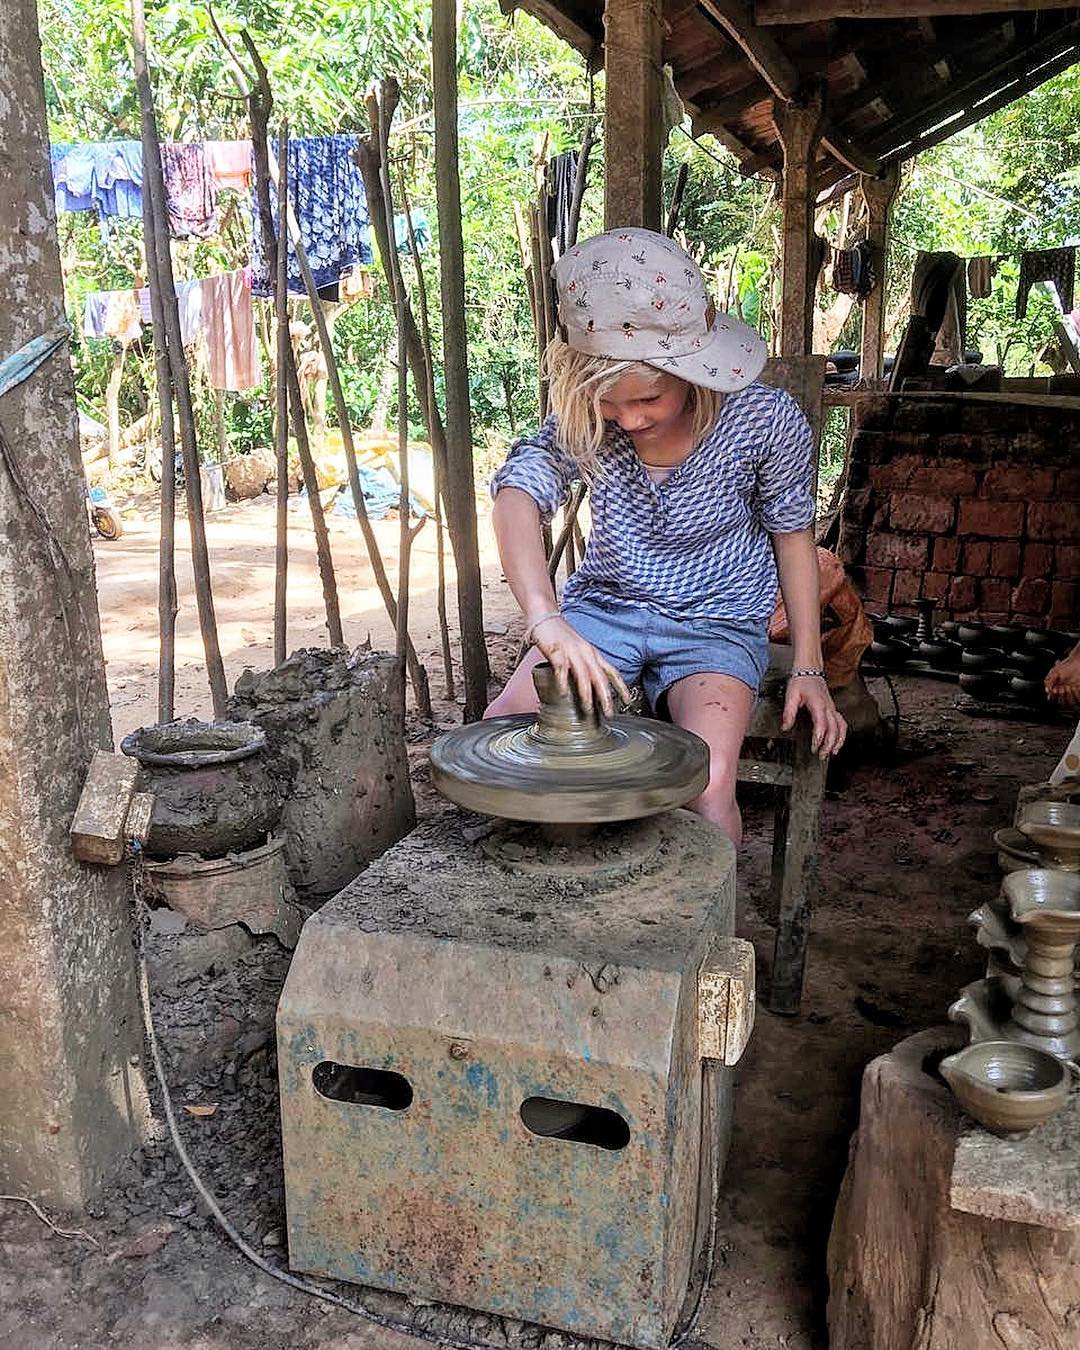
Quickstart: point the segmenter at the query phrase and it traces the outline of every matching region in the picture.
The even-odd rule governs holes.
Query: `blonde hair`
[[[571,347],[559,337],[554,337],[548,345],[543,358],[543,373],[549,384],[550,409],[557,421],[560,445],[576,462],[587,480],[595,477],[601,469],[601,451],[607,435],[607,425],[600,408],[601,402],[624,376],[632,374],[658,379],[665,373],[648,363],[586,354]],[[693,442],[696,447],[716,423],[724,397],[722,393],[686,382],[692,417]]]

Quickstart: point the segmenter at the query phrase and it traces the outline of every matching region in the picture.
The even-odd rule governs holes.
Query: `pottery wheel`
[[[634,716],[604,717],[594,710],[584,711],[573,695],[560,695],[551,666],[539,664],[533,672],[541,702],[539,712],[492,719],[454,729],[438,738],[431,750],[433,784],[446,798],[467,809],[512,820],[555,823],[598,823],[640,818],[680,807],[701,793],[708,780],[708,747],[699,737],[672,725]]]

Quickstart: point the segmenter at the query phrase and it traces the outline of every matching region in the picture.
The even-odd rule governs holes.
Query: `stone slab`
[[[1080,1092],[1073,1091],[1066,1109],[1022,1138],[1001,1138],[973,1125],[963,1129],[957,1141],[950,1188],[950,1201],[953,1209],[975,1215],[1062,1231],[1080,1231]]]

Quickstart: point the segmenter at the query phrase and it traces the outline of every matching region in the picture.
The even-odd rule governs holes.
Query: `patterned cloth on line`
[[[177,144],[169,143],[160,146],[169,228],[173,238],[210,238],[218,233],[217,187],[208,167],[204,146],[200,143]]]
[[[592,525],[584,559],[564,588],[563,603],[586,596],[609,604],[639,605],[675,619],[764,620],[772,613],[778,579],[769,534],[805,529],[813,522],[813,438],[808,422],[794,399],[787,393],[756,382],[726,400],[714,429],[662,485],[653,484],[628,435],[612,427],[601,453],[601,467],[591,487]],[[517,441],[491,483],[493,496],[504,487],[520,488],[534,499],[547,520],[567,497],[571,481],[581,476],[573,460],[560,448],[557,424],[550,416],[534,437]]]
[[[289,195],[317,289],[338,283],[344,271],[359,264],[370,264],[373,257],[369,241],[369,214],[361,171],[353,158],[358,138],[353,134],[291,139],[288,146]],[[256,202],[252,243],[253,293],[264,298],[271,294],[270,270],[265,257]],[[288,293],[306,297],[306,288],[290,241],[288,251]],[[277,210],[277,190],[271,185],[271,197],[275,221]],[[271,143],[271,159],[276,162],[276,141]]]
[[[1068,313],[1073,309],[1074,296],[1076,253],[1075,246],[1055,249],[1022,252],[1016,304],[1016,315],[1020,318],[1026,317],[1030,287],[1040,281],[1051,282],[1056,290],[1063,313]]]

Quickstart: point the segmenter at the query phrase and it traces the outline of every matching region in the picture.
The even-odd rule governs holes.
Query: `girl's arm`
[[[771,534],[793,649],[793,669],[823,669],[818,562],[812,531],[808,529]],[[811,716],[813,727],[812,749],[823,757],[838,751],[846,738],[847,725],[836,709],[824,678],[802,676],[789,679],[781,726],[785,731],[793,727],[799,707],[805,707]]]
[[[495,499],[492,516],[502,567],[511,590],[521,608],[535,644],[554,668],[561,690],[566,693],[571,675],[583,706],[591,707],[594,697],[608,716],[613,712],[612,684],[626,700],[630,696],[620,675],[558,613],[559,605],[549,576],[542,538],[539,507],[533,497],[523,489],[507,486],[500,489]]]

